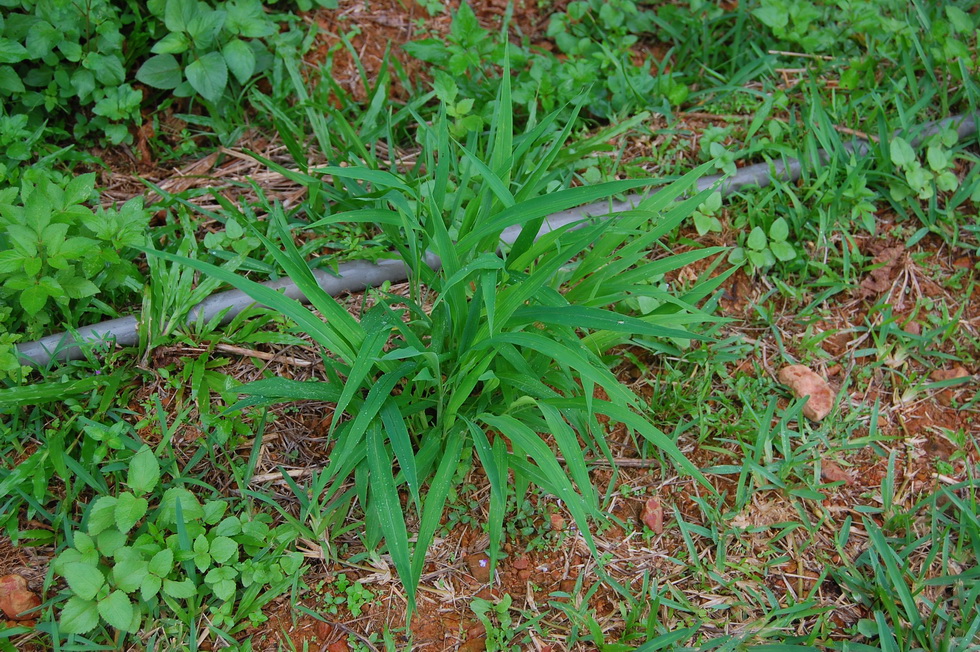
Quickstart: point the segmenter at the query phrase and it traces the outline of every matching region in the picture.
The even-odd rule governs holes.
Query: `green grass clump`
[[[508,494],[522,495],[532,483],[563,499],[592,548],[589,519],[602,519],[585,463],[585,451],[611,458],[599,414],[622,423],[656,446],[687,474],[702,477],[669,438],[637,414],[640,400],[611,374],[597,355],[634,335],[697,338],[682,323],[706,319],[691,305],[720,282],[718,278],[677,299],[646,283],[647,278],[718,251],[643,264],[646,250],[704,199],[700,195],[674,205],[674,200],[692,188],[699,169],[617,219],[560,228],[536,241],[535,237],[546,215],[650,183],[646,180],[614,182],[591,187],[549,189],[550,168],[571,128],[547,137],[558,114],[553,113],[532,131],[515,137],[512,129],[510,88],[505,78],[497,98],[492,130],[487,137],[472,131],[465,144],[452,140],[446,110],[420,131],[426,174],[415,181],[374,169],[330,167],[309,171],[370,184],[371,192],[360,201],[363,208],[328,218],[378,222],[410,271],[410,297],[373,292],[376,303],[357,320],[317,286],[292,241],[281,207],[269,206],[283,249],[253,229],[284,270],[297,282],[319,314],[250,281],[211,266],[160,252],[155,255],[184,263],[226,281],[287,316],[323,348],[327,381],[307,383],[271,378],[247,385],[241,390],[255,402],[316,397],[337,404],[331,461],[314,483],[320,501],[347,504],[355,495],[365,514],[365,545],[372,550],[383,540],[413,601],[429,544],[439,526],[451,482],[475,453],[492,485],[489,529],[493,556],[499,551]],[[636,294],[657,296],[666,305],[640,319],[606,309]],[[405,512],[417,512],[420,527],[412,554]],[[520,236],[498,256],[502,231],[521,225]],[[606,401],[593,397],[599,387],[610,397]],[[403,506],[398,496],[402,490],[410,500]],[[567,471],[557,461],[558,452],[565,458]]]
[[[30,587],[46,599],[36,628],[0,632],[0,652],[35,636],[56,647],[116,647],[138,637],[147,647],[244,646],[243,633],[264,619],[263,604],[293,589],[290,611],[358,619],[378,629],[358,642],[398,647],[376,608],[385,590],[372,583],[390,563],[410,595],[468,581],[451,546],[487,549],[507,597],[460,595],[456,616],[485,627],[488,647],[556,645],[571,649],[972,649],[980,638],[975,429],[976,292],[980,191],[976,142],[945,129],[921,139],[922,123],[977,108],[977,12],[970,3],[795,0],[663,3],[583,0],[537,7],[537,24],[555,49],[537,48],[506,14],[498,31],[484,8],[460,4],[445,34],[436,23],[402,51],[430,63],[431,79],[388,47],[380,65],[354,60],[366,97],[358,103],[334,68],[384,30],[344,12],[303,17],[285,12],[332,2],[253,2],[0,0],[0,396],[0,528],[12,544],[50,552],[50,571]],[[159,202],[116,205],[120,177],[65,172],[100,163],[89,145],[136,146],[156,161],[178,159],[212,143],[267,148],[253,155],[275,181],[235,177],[222,152],[209,161],[220,186],[170,193],[148,181]],[[137,349],[84,348],[88,359],[32,372],[16,365],[13,342],[135,311],[143,289]],[[407,287],[367,290],[355,311],[318,290],[309,269],[394,256],[410,272]],[[728,195],[694,190],[697,177],[785,157],[802,160],[802,178]],[[830,417],[812,424],[772,377],[787,362],[826,371],[838,397]],[[678,179],[631,211],[537,235],[547,214],[642,188],[668,174]],[[185,324],[194,304],[230,284],[270,307]],[[309,309],[253,282],[287,275],[313,302]],[[318,43],[323,65],[297,57],[316,37],[297,26],[325,22],[335,28]],[[529,561],[528,600],[512,590],[517,559]],[[299,552],[328,563],[324,576],[300,564]],[[447,9],[439,0],[423,1],[430,16]],[[175,118],[180,143],[161,135]],[[108,173],[131,172],[113,155]],[[100,177],[114,190],[97,198]],[[262,484],[285,482],[286,496]]]

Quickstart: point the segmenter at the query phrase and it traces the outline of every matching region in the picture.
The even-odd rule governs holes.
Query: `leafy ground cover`
[[[806,649],[968,650],[980,645],[977,402],[980,230],[977,137],[920,125],[977,109],[977,9],[969,3],[757,1],[739,3],[575,2],[461,5],[453,2],[162,2],[77,4],[5,1],[0,27],[0,157],[0,578],[1,649],[511,650]],[[138,347],[88,346],[81,360],[25,368],[15,343],[128,314],[140,314]],[[411,270],[409,281],[335,298],[318,292],[309,270],[395,256]],[[801,179],[723,194],[693,190],[697,178],[786,157],[802,161]],[[533,239],[545,215],[653,186],[664,188],[628,212]],[[230,319],[185,320],[199,300],[231,285],[266,303]],[[782,382],[788,365],[804,365],[826,384],[827,416]],[[289,275],[312,302],[307,308],[257,283]],[[503,247],[499,235],[509,226],[524,230]]]

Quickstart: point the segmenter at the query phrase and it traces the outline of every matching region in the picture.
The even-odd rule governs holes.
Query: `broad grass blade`
[[[465,426],[461,423],[446,439],[446,447],[435,473],[429,485],[422,510],[416,544],[412,561],[412,581],[414,586],[418,586],[425,563],[426,553],[441,522],[445,505],[450,491],[454,484],[454,479],[459,466],[464,442],[463,430]]]
[[[417,585],[413,582],[412,565],[409,553],[406,519],[401,507],[393,476],[391,462],[384,444],[384,437],[380,424],[373,419],[367,431],[367,460],[371,476],[370,509],[380,520],[381,529],[384,534],[387,548],[397,572],[407,590],[408,609],[412,613],[416,609],[415,594]]]

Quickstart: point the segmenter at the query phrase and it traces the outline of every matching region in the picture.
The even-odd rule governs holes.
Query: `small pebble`
[[[824,379],[804,365],[789,365],[780,370],[778,376],[779,381],[789,387],[797,398],[809,397],[803,408],[803,414],[812,421],[819,422],[829,414],[833,407],[835,395]]]
[[[470,575],[480,583],[487,583],[490,579],[490,561],[488,556],[483,553],[475,553],[467,556],[465,559]]]

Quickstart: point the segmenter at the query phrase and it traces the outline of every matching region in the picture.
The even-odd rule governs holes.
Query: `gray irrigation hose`
[[[381,260],[376,263],[353,261],[339,264],[337,275],[318,269],[312,271],[322,290],[333,296],[379,286],[385,281],[399,282],[408,278],[408,269],[401,260]],[[787,157],[786,161],[773,161],[739,168],[734,176],[715,175],[698,179],[697,186],[700,191],[717,185],[722,195],[727,196],[747,186],[766,187],[775,179],[791,182],[800,178],[802,166],[799,160]],[[53,360],[81,359],[84,355],[77,339],[68,333],[57,333],[32,342],[17,345],[18,356],[26,364],[43,367]],[[574,208],[547,216],[538,236],[590,217],[597,217],[631,209],[654,192],[633,194],[620,201],[605,201]],[[79,339],[90,344],[109,341],[122,346],[134,346],[139,342],[137,317],[128,316],[77,329],[76,333]],[[214,294],[201,302],[190,311],[187,321],[194,322],[200,317],[207,322],[226,310],[222,323],[226,323],[256,302],[244,292],[233,290]],[[955,116],[923,125],[911,145],[917,146],[927,138],[953,124],[960,139],[976,133],[978,114]],[[286,296],[305,302],[305,298],[291,279],[284,278],[264,283],[268,287],[283,291]],[[844,149],[864,157],[872,149],[865,141],[844,144]],[[504,229],[500,239],[506,243],[514,243],[521,230],[520,224]],[[425,262],[434,268],[440,264],[438,258],[429,254]],[[826,160],[830,156],[821,149],[820,156]]]
[[[92,344],[111,342],[124,347],[137,345],[139,341],[138,320],[133,316],[127,316],[80,328],[76,330],[77,338],[69,333],[58,333],[47,336],[39,340],[17,345],[18,353],[24,364],[43,367],[53,360],[70,360],[84,357],[82,349],[76,342],[80,340]],[[338,276],[321,269],[311,270],[317,282],[327,293],[335,296],[347,292],[358,292],[370,287],[376,287],[387,281],[397,282],[407,278],[407,268],[402,260],[381,260],[376,263],[358,260],[343,263],[338,266]],[[238,289],[213,294],[196,305],[188,314],[186,323],[194,323],[200,318],[206,323],[226,310],[222,323],[227,323],[248,307],[256,303],[250,296]],[[285,296],[305,302],[305,298],[291,278],[286,277],[262,284],[275,290],[282,290]],[[429,265],[438,263],[427,258]]]
[[[719,184],[718,189],[724,197],[748,186],[767,187],[775,179],[790,182],[796,181],[802,174],[802,164],[798,159],[787,157],[785,161],[781,160],[750,165],[738,169],[735,175],[726,178],[723,174],[703,177],[696,182],[699,192]],[[656,192],[656,190],[645,194],[632,194],[619,201],[604,201],[563,211],[549,216],[539,232],[538,237],[548,232],[589,217],[595,217],[632,209],[642,200]],[[928,138],[954,124],[959,140],[977,132],[977,119],[980,114],[970,115],[959,115],[924,124],[910,144],[915,148]],[[866,156],[872,148],[866,141],[852,141],[843,145],[844,149],[858,156]],[[504,230],[500,239],[509,243],[514,242],[522,228],[518,225]],[[824,162],[830,158],[826,151],[820,149],[819,154]]]

